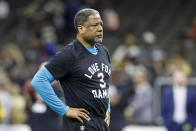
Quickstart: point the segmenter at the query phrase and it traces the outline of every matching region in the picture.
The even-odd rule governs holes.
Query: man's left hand
[[[110,123],[110,112],[108,111],[107,110],[105,118],[105,121],[109,127]]]

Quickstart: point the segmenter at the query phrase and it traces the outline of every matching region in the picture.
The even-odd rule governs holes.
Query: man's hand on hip
[[[105,121],[109,127],[110,123],[110,112],[108,111],[107,110],[105,118]]]
[[[83,120],[81,119],[84,119],[88,121],[90,120],[90,117],[88,115],[90,114],[86,109],[82,108],[75,108],[69,107],[69,108],[66,114],[65,115],[65,116],[76,119],[80,122],[83,123]]]

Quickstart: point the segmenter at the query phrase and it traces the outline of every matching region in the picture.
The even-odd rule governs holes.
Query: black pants
[[[103,118],[99,118],[93,117],[90,116],[91,120],[89,121],[85,121],[85,119],[83,124],[78,121],[78,120],[70,118],[64,117],[63,127],[63,131],[110,131],[108,126],[104,120]]]

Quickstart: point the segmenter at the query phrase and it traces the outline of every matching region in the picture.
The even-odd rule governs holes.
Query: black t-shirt
[[[55,78],[57,80],[59,80],[64,91],[65,95],[66,102],[68,106],[78,108],[84,108],[89,111],[93,115],[99,117],[104,117],[108,107],[109,99],[108,91],[109,85],[109,79],[111,72],[111,68],[109,55],[107,49],[101,44],[97,44],[95,45],[98,50],[97,55],[94,55],[87,50],[78,40],[75,40],[69,44],[56,53],[56,54],[50,61],[46,66],[46,67],[51,73]]]

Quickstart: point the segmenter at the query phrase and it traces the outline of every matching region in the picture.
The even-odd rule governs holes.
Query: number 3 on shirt
[[[98,73],[98,78],[99,78],[101,83],[100,86],[102,88],[106,88],[106,83],[104,81],[104,75],[101,71],[101,73]]]

